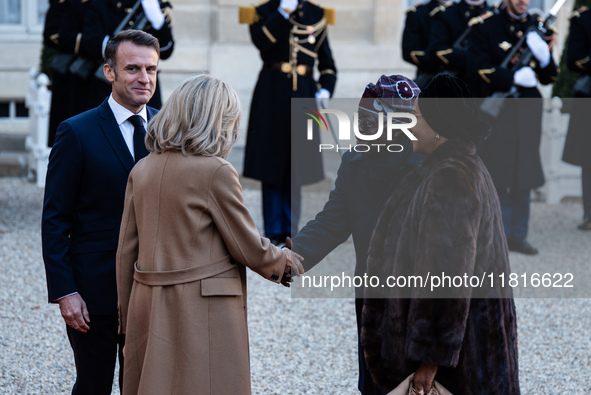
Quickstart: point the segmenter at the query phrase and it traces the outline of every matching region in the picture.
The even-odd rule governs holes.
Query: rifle
[[[464,50],[467,48],[464,43],[471,31],[474,25],[479,24],[477,23],[482,23],[485,18],[495,13],[499,13],[497,7],[492,7],[492,9],[488,9],[485,13],[470,19],[466,28],[458,38],[454,42],[452,48],[455,50]],[[485,15],[490,12],[492,14]]]
[[[529,64],[533,55],[526,42],[527,36],[529,32],[534,31],[542,37],[549,35],[550,28],[557,16],[558,12],[566,0],[557,0],[544,20],[539,21],[537,25],[533,25],[527,30],[516,44],[512,48],[499,67],[509,69],[514,72]],[[494,118],[498,117],[504,104],[506,98],[519,98],[520,92],[514,84],[508,92],[496,92],[482,102],[481,109],[484,112]],[[522,51],[518,60],[512,67],[508,66],[519,51]]]
[[[467,49],[465,45],[462,45],[468,36],[472,29],[472,25],[468,25],[461,35],[456,39],[452,47],[455,50]]]
[[[147,18],[146,18],[141,5],[141,0],[137,0],[131,10],[115,29],[110,36],[112,37],[129,27],[138,30],[143,30],[147,23]],[[83,79],[87,79],[92,71],[96,66],[96,62],[79,56],[70,66],[69,70],[73,74]],[[95,70],[94,77],[108,84],[110,84],[104,75],[102,66]]]

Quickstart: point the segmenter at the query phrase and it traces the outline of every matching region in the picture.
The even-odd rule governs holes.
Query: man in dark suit
[[[144,141],[146,123],[157,111],[145,105],[154,93],[159,56],[158,40],[149,34],[136,30],[128,30],[112,38],[106,46],[104,74],[112,84],[112,93],[100,106],[64,121],[58,129],[55,142],[49,158],[42,221],[42,245],[47,278],[49,303],[58,303],[66,326],[68,338],[73,349],[77,372],[72,394],[111,394],[118,345],[121,366],[123,361],[121,351],[124,339],[118,335],[118,327],[115,258],[127,179],[134,164],[148,154]]]

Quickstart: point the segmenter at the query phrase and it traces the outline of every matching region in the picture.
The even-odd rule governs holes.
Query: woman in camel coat
[[[282,251],[260,236],[249,212],[244,205],[237,172],[225,159],[235,141],[241,113],[238,99],[234,91],[222,81],[207,75],[201,75],[188,80],[175,90],[160,112],[149,124],[146,145],[152,153],[136,165],[128,180],[117,258],[117,278],[120,314],[120,332],[126,335],[123,394],[250,394],[250,376],[246,300],[246,266],[273,282],[280,282],[291,265],[287,249]]]

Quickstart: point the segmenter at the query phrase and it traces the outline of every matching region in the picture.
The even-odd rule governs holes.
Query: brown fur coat
[[[478,156],[472,143],[450,140],[439,147],[405,178],[385,206],[373,235],[368,257],[368,274],[382,276],[415,274],[427,268],[433,273],[480,275],[484,272],[491,273],[510,272],[509,263],[498,198],[489,174]],[[439,365],[435,379],[455,394],[519,394],[516,314],[513,300],[509,293],[503,298],[469,298],[476,295],[459,292],[456,299],[431,299],[375,298],[376,294],[366,293],[362,318],[363,325],[361,338],[365,351],[366,361],[375,381],[386,390],[391,390],[418,368],[420,362],[431,362]]]

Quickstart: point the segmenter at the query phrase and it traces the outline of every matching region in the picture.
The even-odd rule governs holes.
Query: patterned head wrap
[[[413,108],[414,102],[421,92],[415,82],[401,75],[394,75],[390,76],[382,75],[378,80],[376,84],[370,83],[366,86],[359,104],[359,109],[370,113],[389,112],[408,112]]]

